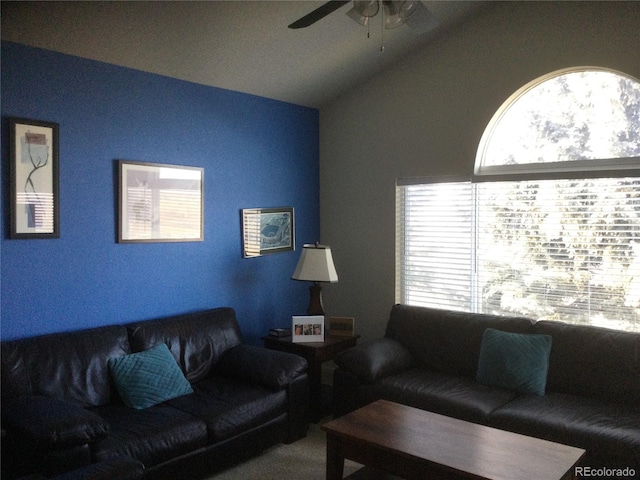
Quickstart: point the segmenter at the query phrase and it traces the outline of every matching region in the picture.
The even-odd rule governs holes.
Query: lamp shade
[[[338,281],[338,276],[333,261],[330,246],[308,244],[304,244],[300,259],[291,278],[295,280],[319,282],[327,282],[334,283]]]

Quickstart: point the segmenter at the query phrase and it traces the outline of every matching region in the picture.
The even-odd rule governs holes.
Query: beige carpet
[[[326,456],[326,444],[325,434],[320,429],[320,424],[311,424],[307,437],[289,445],[278,445],[267,450],[260,455],[241,464],[221,472],[208,478],[207,480],[325,480]],[[372,473],[366,475],[364,471],[354,474],[353,480],[376,480],[386,478]],[[361,469],[362,465],[346,460],[344,472],[345,477]]]

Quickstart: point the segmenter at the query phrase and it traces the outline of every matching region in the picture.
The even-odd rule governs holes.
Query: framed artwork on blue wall
[[[290,207],[281,207],[277,208],[256,208],[242,209],[241,213],[242,221],[242,229],[243,251],[244,258],[250,258],[268,254],[290,251],[295,250],[294,208]]]
[[[59,144],[59,125],[55,123],[10,117],[10,142],[11,153],[10,164],[11,224],[10,239],[59,238],[60,234],[58,142]]]
[[[203,241],[203,168],[119,160],[118,164],[119,170],[119,204],[118,243],[178,242]]]

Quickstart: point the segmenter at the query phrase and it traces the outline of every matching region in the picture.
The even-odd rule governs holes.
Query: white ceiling
[[[316,108],[359,85],[376,73],[388,67],[475,11],[484,3],[479,1],[422,1],[438,22],[438,26],[424,34],[405,25],[382,32],[380,13],[372,20],[368,39],[367,30],[345,15],[352,5],[345,5],[310,27],[294,30],[286,26],[325,3],[321,1],[236,0],[232,1],[122,1],[20,2],[2,1],[2,39],[155,73],[202,84],[238,91]],[[379,51],[383,39],[385,49]]]

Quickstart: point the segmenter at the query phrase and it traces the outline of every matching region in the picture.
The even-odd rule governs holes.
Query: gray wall
[[[320,176],[321,242],[331,245],[340,283],[324,286],[324,304],[329,315],[356,317],[356,331],[366,340],[383,335],[390,308],[395,301],[395,181],[397,177],[467,174],[472,173],[477,148],[484,129],[497,109],[516,89],[543,75],[567,67],[594,66],[610,68],[640,78],[640,2],[496,2],[445,36],[407,58],[393,70],[382,73],[357,90],[320,109]]]

